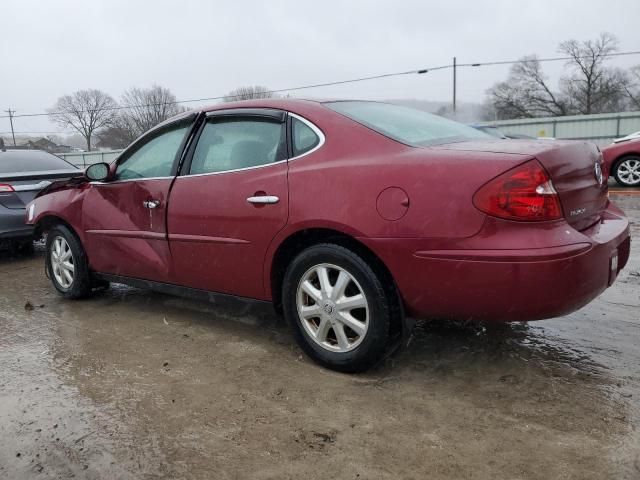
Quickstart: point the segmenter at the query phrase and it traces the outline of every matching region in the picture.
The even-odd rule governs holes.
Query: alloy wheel
[[[306,271],[298,284],[296,301],[299,319],[308,335],[316,343],[327,350],[334,352],[346,352],[354,349],[361,343],[367,332],[369,324],[369,306],[364,292],[357,280],[346,270],[336,265],[323,263],[315,266]]]
[[[640,159],[632,158],[624,160],[617,166],[617,177],[620,181],[626,185],[630,186],[634,186],[640,184]]]
[[[66,240],[61,236],[57,236],[51,244],[50,251],[50,264],[52,273],[55,279],[62,288],[66,289],[70,288],[74,280],[74,276],[75,268],[73,255],[70,247]]]

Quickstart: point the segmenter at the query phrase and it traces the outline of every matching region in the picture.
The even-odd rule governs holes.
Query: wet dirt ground
[[[419,322],[411,346],[364,375],[344,375],[321,369],[302,355],[282,321],[265,306],[218,306],[117,286],[85,301],[63,301],[44,277],[42,252],[14,259],[0,252],[0,479],[90,478],[309,479],[321,478],[540,479],[640,479],[640,196],[622,195],[613,197],[632,219],[632,259],[615,284],[593,303],[572,315],[547,321],[495,329],[434,322]]]

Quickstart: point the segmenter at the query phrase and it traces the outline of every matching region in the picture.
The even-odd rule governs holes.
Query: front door
[[[97,272],[166,282],[170,280],[171,264],[166,231],[166,218],[168,194],[177,169],[177,163],[194,118],[189,118],[151,132],[133,145],[118,161],[114,178],[109,181],[92,183],[83,203],[83,223],[86,239],[85,246],[91,269]]]
[[[266,252],[271,241],[286,224],[288,213],[287,159],[285,112],[265,109],[238,110],[210,114],[201,129],[199,137],[181,175],[177,177],[171,190],[168,217],[168,234],[177,283],[196,288],[255,298],[264,298],[263,271]]]

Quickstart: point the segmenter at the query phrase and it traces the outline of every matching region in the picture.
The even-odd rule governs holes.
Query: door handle
[[[160,204],[161,203],[160,200],[146,200],[148,201],[143,201],[143,205],[144,207],[149,209],[153,209],[157,208]]]
[[[279,202],[279,197],[270,195],[263,195],[259,196],[255,196],[249,197],[247,198],[247,202],[254,204],[274,204]]]

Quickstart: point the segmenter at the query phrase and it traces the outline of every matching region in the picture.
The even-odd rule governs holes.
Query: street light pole
[[[13,122],[12,119],[13,119],[13,115],[15,112],[16,111],[12,111],[10,108],[7,110],[4,111],[7,112],[9,116],[11,128],[12,137],[13,141],[13,145],[16,146],[16,142],[15,138]]]
[[[455,115],[456,109],[456,79],[457,61],[456,57],[453,57],[453,95],[452,110]]]

